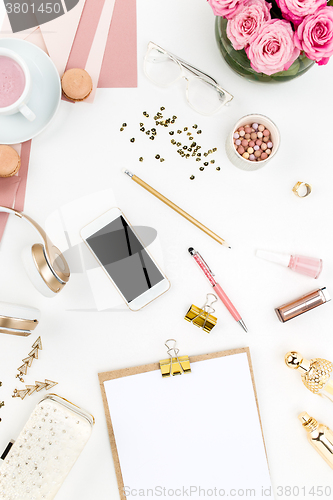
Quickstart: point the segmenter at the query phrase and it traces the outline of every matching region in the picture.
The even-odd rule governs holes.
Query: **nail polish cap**
[[[314,430],[318,427],[318,422],[306,412],[302,412],[302,413],[298,415],[298,418],[302,424],[302,426],[308,431],[306,432],[310,432]]]
[[[290,262],[291,256],[291,255],[275,252],[261,250],[257,250],[256,252],[256,256],[262,259],[282,265],[286,267],[288,267]]]

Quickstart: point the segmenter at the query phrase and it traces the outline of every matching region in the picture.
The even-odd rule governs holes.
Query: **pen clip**
[[[210,273],[211,273],[212,276],[215,276],[215,274],[211,269],[205,260],[199,252],[198,251],[196,252],[199,257],[205,265]]]

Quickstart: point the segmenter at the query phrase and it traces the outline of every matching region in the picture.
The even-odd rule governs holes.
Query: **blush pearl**
[[[255,123],[251,124],[246,123],[242,126],[238,127],[238,129],[233,132],[233,141],[235,149],[240,156],[247,160],[254,162],[259,162],[267,159],[272,152],[273,144],[271,137],[271,132],[262,124]]]

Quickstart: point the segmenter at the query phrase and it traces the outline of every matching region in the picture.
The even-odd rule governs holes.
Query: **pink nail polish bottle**
[[[298,273],[306,275],[316,279],[321,273],[323,264],[321,259],[296,255],[291,255],[261,250],[257,250],[256,256],[265,260],[283,265]]]

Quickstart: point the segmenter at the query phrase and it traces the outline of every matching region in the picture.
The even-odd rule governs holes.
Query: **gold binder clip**
[[[176,346],[176,339],[169,339],[164,343],[167,348],[167,352],[170,358],[166,359],[160,361],[160,367],[163,378],[172,376],[176,375],[180,375],[184,373],[191,373],[190,361],[188,356],[178,356],[179,350]],[[173,342],[173,345],[170,347],[169,343]]]
[[[206,301],[204,305],[200,308],[192,304],[192,305],[186,314],[184,319],[204,330],[205,332],[210,333],[212,329],[213,329],[217,322],[217,318],[211,314],[215,312],[215,310],[211,305],[217,301],[217,297],[211,293],[206,294]],[[215,299],[208,303],[210,294]]]

